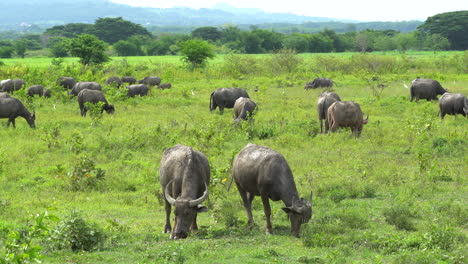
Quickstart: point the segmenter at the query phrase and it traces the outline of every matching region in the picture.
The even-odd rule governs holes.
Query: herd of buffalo
[[[249,143],[234,158],[232,166],[232,178],[235,182],[247,213],[249,227],[253,227],[252,202],[255,196],[261,196],[264,208],[267,234],[272,232],[270,200],[276,201],[281,200],[286,205],[283,209],[288,215],[291,225],[291,232],[294,236],[299,237],[301,224],[308,222],[312,215],[312,196],[307,200],[299,196],[290,167],[284,157],[279,153],[269,148]],[[197,230],[197,213],[208,211],[202,203],[208,196],[208,186],[210,182],[210,167],[207,157],[202,153],[188,146],[177,145],[167,149],[163,153],[160,166],[160,182],[165,200],[166,221],[164,231],[171,234],[171,239],[186,238],[190,230]],[[341,101],[339,95],[333,92],[325,91],[318,96],[317,108],[321,132],[335,131],[340,128],[349,127],[356,136],[360,135],[364,124],[368,124],[368,116],[365,120],[359,104],[353,101]],[[468,99],[461,93],[450,93],[442,87],[437,80],[418,78],[412,81],[410,91],[410,101],[416,99],[437,100],[437,95],[442,95],[439,99],[440,116],[461,114],[465,117],[468,113]],[[250,119],[257,105],[243,88],[219,88],[210,94],[210,112],[218,108],[221,113],[227,108],[234,108],[234,122]],[[57,80],[58,84],[70,90],[69,94],[77,97],[82,117],[86,115],[88,103],[95,104],[102,101],[102,110],[112,114],[115,109],[106,99],[101,90],[101,85],[96,82],[77,82],[71,77],[61,77]],[[31,127],[35,128],[35,114],[28,111],[18,98],[12,98],[9,94],[24,87],[25,82],[19,79],[11,80],[0,81],[0,118],[8,118],[8,126],[12,123],[15,127],[15,118],[19,116],[24,117]],[[151,86],[157,86],[161,89],[172,88],[170,83],[162,83],[158,76],[147,77],[139,81],[129,76],[121,77],[109,77],[104,84],[120,86],[124,83],[128,83],[127,94],[130,98],[137,95],[146,96]],[[318,78],[304,85],[306,90],[321,87],[333,87],[333,81],[326,78]],[[27,95],[51,96],[50,90],[35,84],[28,89]],[[174,228],[171,228],[170,218],[171,206],[174,206]],[[325,120],[325,129],[323,129],[323,120]]]

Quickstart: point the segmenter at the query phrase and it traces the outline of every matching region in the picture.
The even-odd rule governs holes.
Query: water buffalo
[[[233,108],[236,100],[240,97],[250,98],[248,94],[244,89],[240,88],[220,88],[210,94],[210,111],[214,111],[218,106],[221,113],[221,115],[224,111],[224,108]]]
[[[232,170],[232,176],[235,181],[248,216],[248,224],[251,229],[253,226],[253,219],[251,209],[251,205],[255,196],[261,196],[264,208],[266,223],[266,231],[268,234],[272,233],[272,226],[270,220],[271,211],[269,199],[275,201],[282,200],[286,207],[281,208],[287,213],[291,223],[291,231],[294,236],[299,237],[301,224],[308,222],[312,215],[312,204],[304,199],[299,197],[296,187],[291,169],[283,156],[279,153],[269,148],[249,143],[234,158]]]
[[[333,87],[334,82],[330,79],[326,78],[315,78],[312,82],[308,82],[304,87],[305,90],[318,88],[321,87]]]
[[[120,78],[116,76],[112,76],[112,77],[107,78],[105,82],[105,85],[108,85],[113,86],[118,88],[119,87],[123,84],[123,82]]]
[[[73,77],[59,77],[56,81],[57,85],[59,85],[67,89],[72,89],[73,87],[77,82]]]
[[[10,98],[11,97],[8,93],[4,92],[0,92],[0,98]]]
[[[166,89],[170,89],[172,87],[171,83],[162,83],[159,85],[158,86],[159,89],[164,89],[162,90]]]
[[[412,100],[416,98],[416,102],[420,99],[425,99],[428,101],[433,100],[437,100],[437,95],[441,95],[447,92],[440,84],[438,81],[431,79],[424,79],[417,77],[419,78],[417,78],[411,82],[410,93],[410,101],[414,101]]]
[[[0,81],[1,91],[6,92],[12,93],[20,89],[25,85],[25,81],[21,79],[10,79],[6,80],[3,80],[1,83]]]
[[[138,84],[134,85],[129,85],[125,88],[127,88],[127,96],[129,97],[133,97],[137,95],[144,96],[146,96],[148,93],[149,89],[147,85],[143,84]]]
[[[51,90],[47,88],[46,88],[43,93],[43,96],[47,98],[50,98],[51,96]]]
[[[16,117],[20,116],[24,118],[28,123],[31,128],[35,128],[35,113],[30,113],[25,107],[19,99],[11,97],[6,98],[0,98],[0,118],[8,118],[8,127],[11,122],[16,129],[15,122]]]
[[[123,83],[134,84],[137,82],[136,78],[135,78],[131,76],[123,76],[121,79],[121,80]]]
[[[453,115],[461,114],[462,115],[466,117],[468,114],[468,101],[466,97],[462,94],[460,93],[444,93],[439,99],[439,104],[441,119],[443,119],[446,114]]]
[[[145,84],[149,86],[156,86],[160,84],[161,82],[161,78],[157,76],[148,76],[141,80],[139,80],[140,85],[141,84]]]
[[[209,209],[200,204],[208,197],[208,187],[210,179],[210,167],[206,156],[202,153],[184,145],[177,145],[167,149],[163,153],[160,166],[160,181],[165,200],[166,221],[164,229],[165,233],[171,232],[170,216],[171,210],[171,206],[174,206],[174,215],[175,213],[174,228],[171,234],[171,238],[177,239],[182,238],[186,238],[189,228],[193,231],[198,229],[197,222],[197,213],[205,212]]]
[[[320,94],[318,99],[317,106],[318,115],[320,123],[320,130],[322,134],[323,132],[323,120],[325,120],[325,133],[327,133],[329,129],[329,124],[327,118],[327,113],[328,109],[333,103],[337,101],[341,101],[340,97],[336,93],[332,92],[327,92],[325,91]]]
[[[92,90],[96,90],[101,91],[101,86],[99,83],[95,82],[77,82],[73,87],[70,93],[71,95],[76,96],[78,95],[81,90],[85,89]]]
[[[363,115],[359,104],[353,101],[337,101],[332,104],[328,109],[328,113],[327,117],[331,131],[334,132],[339,128],[346,127],[350,127],[352,132],[357,136],[359,136],[362,130],[364,124],[368,124],[368,117],[365,119],[363,119]]]
[[[97,90],[94,90],[84,89],[79,92],[78,97],[78,101],[81,113],[81,116],[86,116],[86,113],[88,110],[86,103],[90,103],[95,104],[99,102],[104,102],[103,107],[101,110],[101,114],[104,110],[109,114],[113,114],[115,110],[114,106],[109,104],[106,99],[104,95],[101,91]]]
[[[34,95],[43,96],[44,90],[44,86],[40,85],[34,85],[30,87],[29,87],[27,92],[28,96],[33,97]]]
[[[234,108],[234,118],[233,118],[235,122],[238,122],[242,120],[246,120],[252,116],[254,111],[256,107],[256,103],[249,98],[241,97],[235,101]]]

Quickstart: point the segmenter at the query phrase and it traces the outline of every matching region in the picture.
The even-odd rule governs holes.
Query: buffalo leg
[[[328,133],[329,129],[329,124],[328,119],[325,119],[325,133]]]
[[[320,119],[320,133],[323,133],[323,121],[324,120]]]
[[[224,107],[220,106],[219,107],[221,116],[224,112]]]
[[[239,192],[244,204],[244,206],[246,210],[248,218],[248,224],[249,228],[253,228],[253,218],[251,208],[251,204],[253,200],[254,196],[248,193],[244,190],[237,184],[237,185]]]
[[[9,127],[11,122],[12,126],[13,124],[13,128],[16,128],[15,123],[15,118],[9,118],[7,125]]]
[[[269,203],[269,199],[268,196],[263,196],[262,194],[262,201],[264,206],[264,210],[266,221],[266,232],[267,234],[271,234],[272,232],[272,227],[270,219],[271,213],[271,208]]]
[[[166,220],[165,228],[164,229],[164,233],[170,233],[171,231],[170,218],[171,210],[171,206],[169,202],[164,198],[165,202]]]

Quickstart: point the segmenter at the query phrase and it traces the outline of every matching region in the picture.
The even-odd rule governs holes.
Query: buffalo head
[[[35,112],[32,113],[26,117],[26,119],[31,128],[35,128]]]
[[[186,238],[190,226],[194,221],[196,219],[197,213],[206,212],[209,210],[206,207],[200,204],[208,197],[208,187],[205,182],[205,190],[202,196],[194,200],[179,197],[175,199],[170,195],[169,186],[172,182],[172,181],[166,185],[165,194],[165,198],[171,205],[175,207],[174,211],[175,217],[175,225],[171,235],[172,238],[177,239],[182,238]]]
[[[291,206],[282,208],[288,215],[291,223],[291,232],[295,237],[299,237],[300,229],[301,225],[308,222],[311,218],[312,214],[312,206],[311,202],[307,201],[303,198],[298,199],[300,200],[293,201]]]

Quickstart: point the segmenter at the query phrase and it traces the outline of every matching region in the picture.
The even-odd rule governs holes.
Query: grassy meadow
[[[1,60],[0,79],[19,78],[26,80],[27,85],[40,84],[51,87],[53,97],[28,99],[24,90],[14,93],[30,110],[36,113],[36,129],[31,129],[22,117],[16,119],[16,129],[6,127],[6,118],[0,121],[0,260],[21,256],[33,258],[35,253],[43,263],[466,263],[468,226],[468,119],[461,116],[439,118],[437,101],[409,102],[409,83],[417,76],[439,80],[444,88],[468,95],[468,51],[435,53],[323,54],[229,55],[219,56],[203,69],[192,71],[184,67],[178,57],[139,57],[117,58],[100,67],[82,67],[76,58],[59,59],[37,58]],[[282,202],[271,202],[273,235],[266,235],[263,207],[259,196],[253,202],[255,229],[247,229],[247,217],[235,184],[229,189],[231,163],[234,156],[249,142],[269,147],[283,154],[292,169],[299,192],[305,198],[313,191],[313,218],[301,228],[301,238],[291,237]],[[169,240],[169,234],[163,234],[165,215],[159,180],[159,164],[163,150],[176,144],[189,145],[205,154],[211,165],[210,199],[204,203],[210,210],[198,216],[199,231],[184,240]],[[107,99],[116,108],[115,115],[89,113],[81,118],[77,101],[54,83],[59,76],[73,76],[79,81],[97,81],[103,84],[105,79],[114,75],[132,75],[138,79],[156,75],[173,85],[168,91],[153,88],[148,97],[126,98],[125,89],[103,86]],[[304,91],[303,85],[316,77],[330,77],[337,83],[334,89],[343,100],[355,100],[369,119],[369,124],[365,125],[361,137],[355,139],[347,129],[333,134],[320,134],[316,105],[321,89]],[[237,126],[232,123],[232,109],[226,109],[224,115],[209,111],[209,95],[220,87],[243,87],[258,105],[254,120]],[[388,85],[382,89],[376,87],[380,82]],[[41,246],[40,251],[34,253],[34,246]]]

